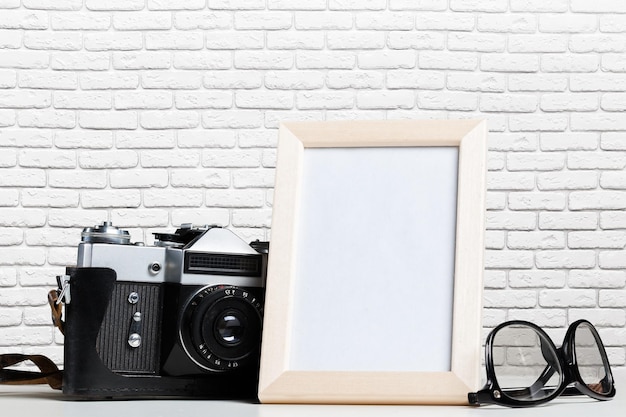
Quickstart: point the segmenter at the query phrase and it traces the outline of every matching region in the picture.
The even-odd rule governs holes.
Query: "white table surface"
[[[465,416],[551,416],[583,417],[596,416],[609,417],[626,415],[626,369],[619,369],[614,371],[617,393],[613,400],[606,402],[597,401],[584,396],[559,398],[542,406],[519,409],[513,409],[497,406],[472,407],[468,406],[342,406],[320,405],[270,405],[228,401],[186,400],[142,400],[120,401],[67,401],[59,391],[54,391],[46,386],[0,386],[0,410],[2,416],[81,417],[162,417],[195,416],[218,417],[307,417],[319,416],[330,417],[370,417]]]

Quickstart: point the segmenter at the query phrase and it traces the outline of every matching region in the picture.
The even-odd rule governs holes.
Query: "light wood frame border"
[[[284,123],[280,125],[270,253],[266,294],[258,399],[264,403],[384,404],[467,404],[467,393],[478,389],[480,377],[482,287],[484,240],[486,153],[486,122],[482,120],[430,120],[426,121],[352,121]],[[289,366],[293,289],[300,193],[303,154],[305,148],[362,147],[429,147],[450,146],[459,147],[455,265],[453,308],[451,372],[389,372],[291,371]]]

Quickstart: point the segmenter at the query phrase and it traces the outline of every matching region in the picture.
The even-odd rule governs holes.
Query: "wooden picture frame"
[[[267,282],[258,396],[262,403],[384,404],[467,404],[467,393],[477,389],[480,378],[482,285],[484,241],[486,154],[486,122],[482,120],[426,120],[422,121],[342,121],[285,123],[280,125],[270,253]],[[299,265],[309,252],[303,252],[303,219],[321,214],[303,209],[303,181],[314,173],[307,174],[308,155],[317,155],[315,149],[335,149],[343,155],[355,155],[354,151],[342,152],[347,148],[361,148],[383,159],[387,149],[396,152],[420,154],[425,148],[442,149],[444,153],[449,147],[458,149],[457,172],[452,174],[457,188],[451,192],[456,196],[452,209],[455,215],[452,234],[452,294],[449,300],[451,334],[448,341],[432,343],[430,339],[415,347],[411,357],[428,357],[429,353],[419,354],[423,346],[449,352],[449,367],[434,370],[415,365],[406,369],[368,369],[361,369],[359,363],[347,370],[336,364],[321,370],[319,364],[307,365],[306,353],[297,353],[298,360],[294,363],[294,356],[303,333],[302,328],[308,326],[307,312],[300,312],[302,296],[297,295],[304,279],[298,276]],[[324,325],[348,328],[367,327],[368,323],[341,323],[339,309]],[[400,317],[406,328],[431,320],[430,313],[420,317]],[[395,347],[392,339],[388,352],[372,352],[371,357],[394,356]],[[360,278],[344,274],[341,279],[354,279],[353,288],[361,286]],[[335,306],[350,311],[353,300],[346,296],[346,305]],[[412,236],[417,244],[423,244],[427,236]],[[334,305],[324,305],[325,297],[320,295],[320,311]],[[328,181],[342,182],[341,175],[333,174]],[[304,237],[321,247],[330,243]],[[439,277],[428,277],[424,282],[439,283]],[[310,356],[314,358],[318,347],[311,346]],[[332,211],[342,212],[342,206],[335,206]],[[367,211],[368,207],[359,207],[359,213]],[[343,182],[351,182],[355,178],[346,178]],[[317,343],[307,339],[306,345]],[[397,360],[402,364],[405,358],[401,357]],[[322,263],[326,260],[315,258]]]

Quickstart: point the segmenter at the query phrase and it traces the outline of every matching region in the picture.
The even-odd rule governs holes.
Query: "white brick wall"
[[[487,118],[490,125],[484,325],[489,329],[505,319],[527,319],[558,333],[573,320],[587,317],[599,327],[614,365],[626,365],[626,17],[624,0],[24,0],[0,0],[0,351],[44,352],[61,361],[62,341],[48,323],[44,296],[65,264],[74,262],[81,228],[107,219],[130,229],[135,240],[148,239],[154,229],[172,228],[181,222],[214,223],[232,228],[247,238],[269,238],[277,127],[281,120],[390,119],[415,118]]]

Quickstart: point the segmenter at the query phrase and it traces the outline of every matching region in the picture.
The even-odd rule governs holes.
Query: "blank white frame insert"
[[[450,371],[451,350],[440,346],[451,346],[457,184],[458,148],[451,147],[405,148],[320,148],[307,150],[304,155],[299,224],[298,258],[295,265],[294,305],[299,306],[293,312],[291,369],[304,371],[325,370],[358,371]],[[351,181],[334,181],[348,177]]]

